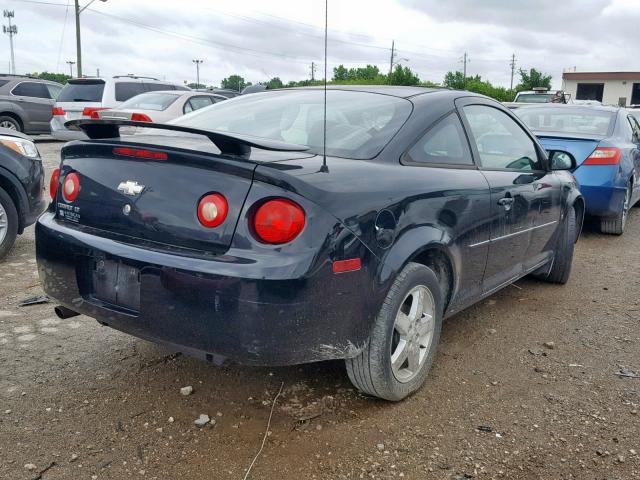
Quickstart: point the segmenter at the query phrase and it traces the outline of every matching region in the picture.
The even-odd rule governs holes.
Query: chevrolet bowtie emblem
[[[134,181],[123,181],[118,185],[117,190],[122,193],[129,196],[135,196],[140,194],[144,190],[145,186],[141,185]]]

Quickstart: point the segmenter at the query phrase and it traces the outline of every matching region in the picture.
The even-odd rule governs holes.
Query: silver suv
[[[49,123],[52,117],[52,107],[58,94],[62,90],[62,85],[58,83],[27,76],[11,75],[0,75],[0,128],[6,128],[32,134],[48,133],[50,128]]]
[[[70,140],[87,138],[84,133],[67,129],[64,125],[67,121],[82,118],[90,118],[93,112],[117,107],[127,100],[142,93],[161,90],[190,90],[189,88],[181,85],[161,81],[154,78],[128,75],[126,76],[115,76],[111,78],[83,78],[71,79],[61,91],[53,108],[53,116],[51,120],[51,134],[58,140]]]

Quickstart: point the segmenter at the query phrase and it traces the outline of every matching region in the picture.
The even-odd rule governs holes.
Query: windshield
[[[136,109],[160,111],[164,111],[177,100],[180,95],[178,94],[164,93],[144,93],[146,94],[141,94],[134,97],[120,105],[119,109]]]
[[[102,81],[88,81],[90,82],[69,83],[63,87],[57,99],[58,102],[101,102],[105,83]]]
[[[577,110],[566,107],[557,107],[541,108],[533,107],[530,109],[525,108],[514,111],[530,129],[536,132],[556,132],[576,134],[589,134],[601,136],[607,136],[614,117],[613,112],[588,109],[581,109]]]
[[[519,94],[515,102],[521,103],[519,102],[526,103],[551,103],[551,102],[555,94]]]
[[[310,89],[257,93],[237,97],[188,114],[170,122],[175,124],[204,130],[237,133],[308,146],[312,153],[323,153],[323,90]],[[405,122],[412,110],[412,104],[407,100],[386,95],[361,92],[329,90],[327,94],[327,155],[358,159],[367,159],[376,156]]]

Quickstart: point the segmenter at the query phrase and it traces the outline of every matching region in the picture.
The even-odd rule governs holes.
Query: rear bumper
[[[618,215],[622,211],[626,188],[624,184],[618,186],[616,180],[618,173],[618,166],[584,166],[577,169],[574,174],[576,177],[580,186],[580,190],[585,200],[587,215],[599,217],[613,217]]]
[[[332,274],[329,262],[316,263],[317,252],[310,252],[293,259],[278,259],[279,266],[269,258],[240,258],[232,248],[224,255],[206,259],[175,255],[130,245],[84,232],[55,220],[52,213],[47,212],[38,219],[36,230],[36,245],[39,273],[46,293],[62,305],[124,332],[159,343],[171,345],[185,353],[218,363],[228,360],[249,365],[285,365],[356,356],[366,341],[376,310],[369,272],[373,267],[371,257],[363,258],[363,270],[339,275]],[[140,270],[140,308],[135,312],[108,304],[94,297],[90,265],[97,258],[115,260]],[[283,278],[282,269],[295,274],[290,278]]]
[[[51,131],[51,135],[57,140],[63,141],[80,140],[85,140],[89,138],[81,131],[76,131],[67,129],[64,124],[66,120],[60,116],[54,116],[50,123]]]

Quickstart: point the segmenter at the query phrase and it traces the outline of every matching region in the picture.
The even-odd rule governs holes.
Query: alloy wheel
[[[3,243],[7,235],[8,229],[8,216],[2,204],[0,202],[0,245]]]
[[[413,288],[407,295],[401,305],[396,316],[391,347],[391,363],[393,374],[398,381],[404,383],[411,381],[420,371],[431,350],[435,326],[435,303],[432,293],[426,286],[421,285]]]
[[[15,123],[7,120],[0,122],[0,127],[5,128],[12,130],[17,130],[17,127]]]

